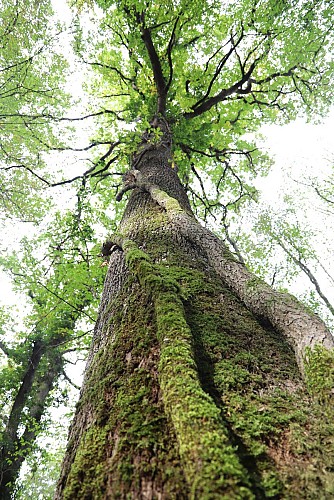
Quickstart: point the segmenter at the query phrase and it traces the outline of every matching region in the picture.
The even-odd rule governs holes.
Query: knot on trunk
[[[140,171],[135,169],[132,169],[124,174],[122,180],[123,178],[123,185],[120,191],[117,195],[116,197],[116,201],[120,202],[122,198],[125,193],[137,187],[139,188],[143,187],[142,178],[143,177]]]
[[[114,251],[118,250],[122,250],[122,249],[121,245],[114,241],[115,238],[112,236],[110,238],[103,243],[101,250],[101,256],[104,257],[109,257]]]

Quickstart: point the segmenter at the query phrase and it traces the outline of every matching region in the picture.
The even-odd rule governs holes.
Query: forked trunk
[[[310,399],[304,387],[293,349],[302,365],[302,356],[280,322],[274,328],[272,318],[264,318],[261,309],[255,314],[256,306],[230,282],[239,278],[236,269],[246,273],[216,238],[196,222],[171,160],[170,136],[167,124],[159,122],[164,133],[158,143],[144,143],[134,161],[133,186],[138,185],[131,194],[119,231],[108,246],[110,263],[91,352],[55,499],[150,499],[315,498],[321,489],[322,498],[330,498],[334,491],[332,443],[331,439],[332,421],[327,403],[322,407]],[[276,296],[276,312],[284,297]],[[324,338],[330,347],[332,341],[324,329]]]

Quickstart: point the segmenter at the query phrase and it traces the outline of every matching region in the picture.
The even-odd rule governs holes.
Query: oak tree
[[[77,51],[83,62],[98,72],[91,86],[100,107],[96,114],[101,118],[98,141],[106,146],[105,152],[86,175],[104,203],[112,197],[121,172],[124,180],[115,196],[118,202],[129,196],[119,227],[103,246],[103,254],[109,258],[109,267],[79,403],[72,426],[55,498],[295,498],[299,496],[330,498],[333,494],[333,424],[331,403],[333,378],[333,337],[319,318],[289,294],[275,290],[249,272],[242,259],[194,216],[217,215],[223,223],[229,210],[238,209],[256,194],[249,181],[267,164],[246,136],[265,122],[286,122],[301,113],[324,112],[330,102],[332,70],[328,55],[333,43],[333,8],[329,1],[296,0],[291,2],[266,0],[214,1],[182,1],[98,0],[101,33],[85,42],[83,36],[77,40]]]

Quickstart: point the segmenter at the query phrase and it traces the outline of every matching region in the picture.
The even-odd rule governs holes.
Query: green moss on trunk
[[[333,437],[333,419],[322,413],[323,406],[311,398],[300,377],[293,352],[281,335],[255,318],[210,269],[205,272],[201,258],[193,262],[183,248],[177,248],[166,229],[166,238],[157,239],[150,231],[146,238],[138,231],[138,241],[145,241],[145,252],[129,239],[122,242],[129,270],[129,277],[118,294],[110,303],[103,331],[107,340],[91,364],[79,408],[88,420],[67,479],[64,498],[155,498],[168,499],[297,498],[301,490],[305,499],[317,498],[320,489],[324,499],[332,497],[334,490]],[[308,385],[317,389],[321,375],[316,375]],[[315,358],[310,359],[310,373],[314,371]],[[158,213],[160,228],[165,219]]]
[[[254,482],[253,488],[266,498],[299,498],[302,490],[303,498],[317,498],[320,489],[324,498],[331,498],[334,486],[333,464],[334,436],[333,406],[326,412],[323,404],[319,405],[308,393],[300,377],[292,351],[284,339],[267,325],[263,327],[228,290],[222,290],[219,296],[202,292],[186,304],[187,318],[194,337],[197,365],[203,387],[213,398],[220,409],[230,434],[230,440],[235,446],[241,462],[249,472]],[[333,354],[325,356],[324,364],[328,369],[328,358]]]
[[[187,488],[180,463],[174,431],[164,412],[156,368],[160,355],[154,327],[154,318],[151,299],[134,280],[128,281],[126,291],[131,290],[131,295],[120,293],[110,309],[113,319],[113,337],[109,336],[109,342],[99,354],[91,367],[90,372],[81,406],[89,405],[94,413],[92,426],[86,431],[78,449],[67,483],[64,498],[139,498],[142,490],[146,488],[153,491],[163,490],[167,498],[176,498],[179,492],[183,498],[187,498]],[[94,481],[91,477],[89,465],[94,472]]]

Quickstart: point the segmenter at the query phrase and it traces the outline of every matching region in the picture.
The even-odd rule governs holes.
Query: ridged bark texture
[[[277,325],[251,302],[268,301],[263,283],[248,283],[249,294],[245,296],[244,287],[233,282],[248,273],[229,253],[216,238],[195,220],[171,162],[169,132],[165,127],[161,141],[146,149],[144,144],[134,161],[134,168],[142,173],[141,186],[132,193],[112,252],[92,348],[55,499],[186,499],[317,498],[321,489],[322,498],[331,498],[334,493],[333,432],[329,384],[324,388],[321,399],[312,399],[304,386],[296,360],[304,367],[303,355],[279,321]],[[332,358],[317,351],[323,362],[323,373],[331,373]],[[272,292],[277,307],[271,313],[274,318],[285,299]],[[299,309],[303,318],[304,309],[294,301],[294,315]],[[310,324],[318,324],[318,318],[308,315]],[[320,393],[319,384],[309,384]],[[314,358],[309,350],[309,366]],[[331,339],[322,325],[325,338]]]

